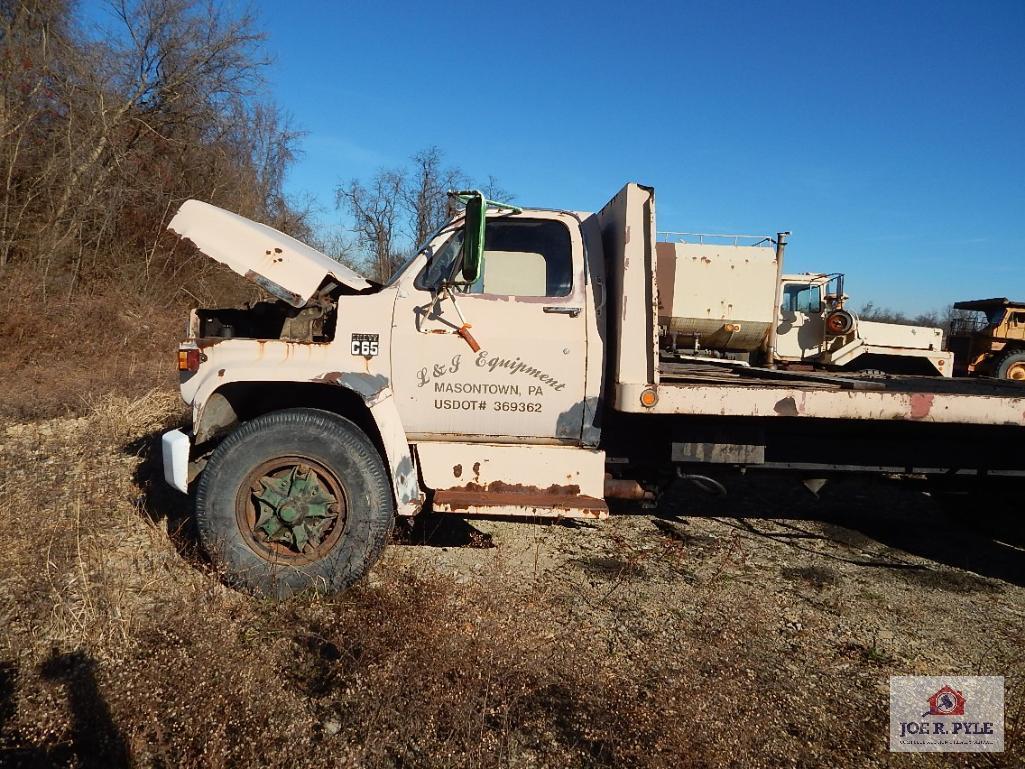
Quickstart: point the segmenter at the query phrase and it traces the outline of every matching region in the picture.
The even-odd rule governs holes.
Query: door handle
[[[543,313],[556,314],[565,314],[571,317],[577,317],[581,312],[581,308],[577,307],[561,306],[543,306]]]

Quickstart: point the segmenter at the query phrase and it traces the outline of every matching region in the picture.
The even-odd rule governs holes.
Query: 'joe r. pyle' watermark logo
[[[1004,750],[1004,680],[1002,676],[960,676],[938,677],[916,676],[892,676],[890,680],[890,750],[906,752],[999,752]]]
[[[963,694],[948,685],[944,686],[929,698],[929,710],[921,716],[945,716],[964,715],[965,698]]]

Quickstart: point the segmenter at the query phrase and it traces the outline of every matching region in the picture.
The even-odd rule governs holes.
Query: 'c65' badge
[[[353,333],[351,339],[351,354],[367,357],[372,357],[377,355],[379,351],[379,334],[359,333]]]

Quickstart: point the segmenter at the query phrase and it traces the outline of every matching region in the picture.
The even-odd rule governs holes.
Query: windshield
[[[445,281],[451,278],[455,271],[457,262],[461,255],[464,231],[460,229],[451,236],[437,252],[429,255],[427,264],[414,284],[418,289],[435,290]]]
[[[789,283],[784,285],[781,310],[788,313],[801,313],[812,314],[822,312],[820,286],[816,284],[807,284]]]
[[[442,225],[429,235],[421,245],[416,249],[410,255],[392,274],[387,281],[385,285],[389,286],[395,283],[406,271],[415,260],[423,253],[427,254],[429,265],[433,260],[433,255],[430,249],[430,244],[452,223],[447,223]],[[418,279],[417,284],[421,282]]]
[[[986,313],[988,325],[993,326],[999,326],[1003,321],[1005,310],[1003,307],[999,307],[987,311]]]

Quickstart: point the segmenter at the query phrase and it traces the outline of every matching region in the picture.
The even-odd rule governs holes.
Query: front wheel
[[[1025,351],[1020,350],[1007,353],[1000,361],[997,370],[997,378],[1015,381],[1025,381]]]
[[[375,446],[354,423],[335,414],[311,409],[291,409],[263,415],[241,426],[217,447],[201,475],[196,490],[196,514],[201,543],[216,565],[222,568],[231,583],[265,595],[284,597],[309,587],[325,593],[344,590],[362,578],[381,555],[394,521],[395,509],[385,467]]]

